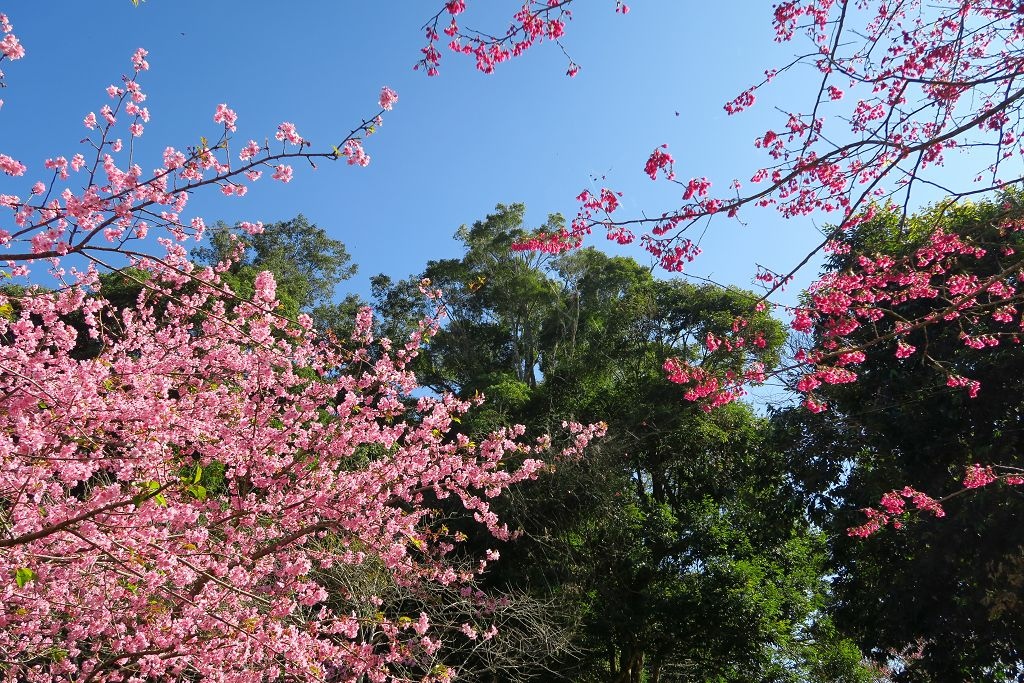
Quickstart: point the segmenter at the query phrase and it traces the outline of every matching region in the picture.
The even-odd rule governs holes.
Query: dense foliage
[[[995,292],[984,314],[948,316],[905,337],[915,352],[876,354],[862,366],[859,381],[826,389],[830,411],[817,415],[795,409],[776,415],[812,517],[831,531],[836,618],[880,663],[892,666],[899,680],[1017,680],[1021,667],[1022,605],[1017,598],[1024,539],[1018,531],[1024,503],[1018,488],[1024,461],[1021,457],[1021,362],[1019,326],[998,314],[1012,294]],[[1012,192],[995,201],[936,209],[914,217],[904,226],[894,212],[884,212],[848,237],[852,252],[899,260],[927,247],[937,225],[972,246],[972,253],[944,256],[942,280],[989,277],[1005,271],[1007,257],[1000,250],[1021,247],[1019,234],[1005,235],[1005,226],[1020,220],[1019,196]],[[949,301],[937,296],[892,302],[892,316],[848,338],[870,340],[890,332],[893,319],[918,317],[947,309]],[[904,485],[942,500],[943,519],[916,508],[889,490]],[[829,272],[856,275],[866,267],[852,255],[836,254],[828,265]],[[977,377],[981,388],[974,399],[947,381],[950,374]],[[862,541],[861,533],[845,534],[845,528],[880,522],[891,527]],[[977,462],[992,465],[992,480],[976,478]],[[879,506],[868,520],[856,509]],[[1020,273],[1011,271],[1009,287],[1018,288]],[[994,342],[979,346],[970,342],[979,336]],[[814,333],[828,336],[829,328],[816,327]]]
[[[856,680],[863,672],[856,649],[844,642],[818,614],[825,601],[824,539],[807,524],[783,469],[783,455],[768,444],[768,424],[737,403],[708,413],[693,405],[681,405],[661,374],[665,359],[682,357],[706,367],[747,362],[733,354],[708,354],[699,340],[731,332],[735,317],[748,308],[752,293],[657,278],[634,261],[588,249],[557,257],[512,252],[508,247],[525,236],[523,205],[510,205],[455,233],[466,249],[463,258],[429,263],[423,273],[399,284],[378,278],[378,308],[386,326],[398,327],[420,315],[408,293],[423,276],[442,289],[450,317],[416,365],[424,383],[469,397],[482,390],[489,397],[487,406],[461,425],[470,435],[520,421],[539,431],[563,420],[608,420],[608,432],[594,453],[583,461],[560,464],[555,472],[503,499],[499,515],[525,532],[523,537],[501,548],[501,559],[492,565],[487,582],[497,590],[521,589],[561,605],[561,627],[573,631],[566,650],[533,663],[554,680]],[[784,337],[781,325],[763,313],[748,322],[748,336],[761,340],[747,351],[769,366],[776,362]],[[554,215],[543,230],[561,220]]]

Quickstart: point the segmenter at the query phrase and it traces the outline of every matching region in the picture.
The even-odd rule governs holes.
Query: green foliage
[[[343,243],[328,236],[326,232],[300,214],[293,219],[267,225],[261,234],[240,236],[236,229],[220,223],[210,232],[208,244],[193,250],[192,257],[198,263],[212,266],[229,258],[234,253],[235,239],[242,239],[246,246],[241,257],[222,276],[225,282],[235,293],[244,298],[252,297],[254,280],[260,271],[268,270],[274,273],[283,316],[293,318],[301,312],[315,312],[320,321],[340,324],[343,318],[341,311],[352,307],[350,300],[340,305],[332,303],[336,286],[353,275],[357,271]]]
[[[18,588],[25,588],[28,584],[36,579],[36,573],[30,568],[23,567],[17,569],[15,573],[15,581]]]
[[[522,422],[535,432],[559,433],[562,420],[607,421],[610,431],[583,461],[554,461],[550,473],[495,502],[500,515],[525,535],[505,548],[487,576],[493,591],[525,591],[563,606],[569,621],[578,624],[572,641],[580,656],[548,661],[538,654],[534,666],[558,672],[560,680],[854,681],[867,674],[842,637],[817,624],[825,593],[823,537],[805,524],[803,511],[782,468],[782,454],[770,447],[768,422],[738,403],[708,414],[683,401],[678,388],[665,380],[662,365],[668,356],[682,356],[695,363],[741,364],[752,357],[704,357],[701,342],[709,332],[723,336],[738,315],[750,316],[752,293],[657,278],[637,262],[586,248],[557,257],[509,251],[510,245],[532,233],[523,227],[525,207],[499,205],[495,213],[455,233],[466,249],[463,258],[429,263],[421,275],[398,282],[379,275],[374,291],[383,331],[399,338],[425,311],[416,287],[423,277],[442,290],[450,319],[419,360],[420,382],[469,397],[481,391],[489,400],[460,426],[474,439],[499,426]],[[750,330],[763,333],[767,348],[748,350],[769,367],[777,363],[785,335],[782,326],[763,312],[749,319]],[[544,228],[561,225],[561,217],[551,216]]]
[[[978,463],[1024,467],[1024,399],[1024,358],[1010,337],[1018,329],[982,316],[970,321],[971,334],[1004,333],[1001,346],[979,351],[963,344],[961,320],[946,320],[913,333],[908,341],[922,351],[901,361],[883,350],[870,354],[857,382],[824,390],[831,410],[818,416],[794,409],[773,416],[780,447],[788,453],[788,468],[812,518],[830,533],[831,572],[835,574],[835,598],[829,609],[836,628],[851,635],[879,665],[891,666],[898,681],[1017,680],[1024,664],[1024,604],[1012,597],[1024,551],[1024,533],[1019,522],[1024,512],[1024,499],[1019,491],[995,485],[948,501],[944,519],[914,517],[902,530],[888,529],[864,541],[848,538],[844,529],[864,521],[859,509],[877,503],[884,492],[907,485],[938,497],[960,490],[966,466]],[[912,254],[938,226],[986,249],[984,258],[960,257],[946,264],[948,273],[988,277],[1014,263],[994,244],[1024,246],[1024,239],[999,234],[1005,224],[1022,216],[1019,192],[1009,192],[996,200],[937,207],[903,222],[887,211],[849,236],[853,254],[833,257],[829,269],[847,269],[858,251],[903,257]],[[946,372],[980,379],[982,390],[976,399],[945,385]],[[913,319],[941,307],[941,302],[918,300],[901,304],[895,312]],[[852,343],[887,332],[889,323],[883,320]],[[924,356],[940,361],[944,371],[938,371]]]

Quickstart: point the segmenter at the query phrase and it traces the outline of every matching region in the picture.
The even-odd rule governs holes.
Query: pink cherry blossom
[[[279,125],[274,139],[281,141],[285,141],[297,145],[303,145],[305,141],[297,132],[294,124],[288,122],[284,122]],[[255,152],[249,155],[249,157],[254,156]],[[255,144],[252,140],[249,144]]]
[[[235,112],[229,108],[223,103],[217,105],[216,111],[213,118],[214,122],[224,124],[226,130],[234,133],[237,129],[237,116]]]
[[[398,100],[398,96],[393,90],[386,86],[381,89],[379,100],[379,106],[384,110],[388,111],[392,110],[394,105]]]
[[[136,71],[144,71],[149,69],[149,65],[145,58],[148,54],[148,51],[140,47],[132,56],[132,62],[133,66]]]
[[[11,176],[20,176],[24,174],[27,169],[25,165],[9,156],[4,154],[0,154],[0,170]]]
[[[293,171],[291,166],[285,164],[276,165],[272,178],[280,181],[284,183],[287,183],[291,181],[293,176]]]

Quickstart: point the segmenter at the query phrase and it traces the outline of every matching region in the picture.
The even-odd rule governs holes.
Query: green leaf
[[[146,500],[152,498],[156,504],[162,507],[167,507],[167,501],[162,493],[157,493],[161,487],[160,483],[156,481],[140,482],[141,493],[134,497],[133,501],[137,506]]]
[[[198,484],[201,478],[203,471],[203,467],[197,464],[193,478],[193,484]]]
[[[205,500],[207,497],[207,491],[205,487],[199,484],[191,484],[187,490],[199,500]]]
[[[16,569],[15,576],[15,580],[19,588],[23,588],[30,582],[36,579],[36,573],[29,568],[23,568]]]

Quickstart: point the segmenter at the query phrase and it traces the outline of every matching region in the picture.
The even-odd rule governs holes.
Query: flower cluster
[[[20,680],[59,680],[73,673],[105,679],[111,666],[162,679],[187,671],[199,677],[269,670],[300,677],[340,663],[376,678],[394,667],[429,662],[440,641],[426,622],[400,618],[352,621],[353,601],[372,604],[373,595],[337,596],[332,600],[318,578],[336,566],[387,572],[400,584],[464,585],[474,575],[448,560],[456,539],[437,532],[423,496],[458,501],[446,508],[474,517],[500,539],[509,535],[487,502],[508,486],[537,475],[549,442],[521,444],[522,427],[499,431],[478,445],[453,432],[454,423],[471,405],[448,395],[404,401],[417,386],[408,366],[437,321],[428,321],[395,355],[372,350],[371,315],[361,311],[351,345],[343,348],[315,339],[307,317],[296,325],[275,314],[275,278],[265,271],[256,278],[254,299],[228,308],[222,296],[227,286],[211,268],[183,279],[172,257],[146,262],[150,293],[129,309],[116,311],[98,294],[95,270],[81,275],[79,285],[61,292],[4,298],[8,318],[0,318],[0,332],[8,342],[0,348],[0,492],[6,523],[0,542],[0,575],[19,578],[0,585],[0,641],[8,672]],[[563,453],[575,457],[602,428],[568,424],[571,440]],[[86,338],[99,342],[100,353],[82,360],[76,350]],[[116,336],[104,321],[115,315],[122,321]],[[63,321],[76,315],[86,322],[82,331]],[[57,649],[66,654],[57,661],[45,654]],[[368,447],[381,452],[365,462]]]
[[[928,512],[938,518],[945,517],[945,512],[940,503],[926,494],[909,487],[905,487],[901,490],[888,492],[881,497],[880,504],[883,510],[872,508],[865,508],[863,512],[869,520],[863,524],[847,530],[848,535],[856,537],[865,538],[877,532],[890,523],[897,529],[903,528],[904,524],[902,520],[907,514],[905,503],[909,501],[916,510]]]
[[[943,501],[970,490],[984,487],[1001,480],[1007,485],[1016,486],[1024,485],[1024,475],[1014,468],[1007,468],[1012,472],[1001,476],[996,474],[994,467],[974,464],[967,467],[961,491],[952,494],[939,501],[910,487],[905,487],[898,491],[891,491],[883,495],[880,500],[881,510],[876,508],[866,508],[862,511],[868,519],[864,524],[847,529],[848,536],[866,538],[890,524],[896,529],[902,529],[909,514],[905,504],[908,500],[916,510],[930,513],[936,517],[941,518],[946,514],[942,506]]]
[[[442,8],[423,26],[428,44],[421,49],[422,57],[413,69],[423,69],[428,76],[437,76],[442,54],[438,48],[442,32],[448,40],[447,47],[453,52],[474,57],[478,71],[489,74],[493,72],[496,66],[522,54],[532,46],[546,40],[558,43],[565,33],[567,24],[573,17],[569,6],[573,0],[526,0],[513,16],[508,28],[503,34],[493,35],[463,29],[459,17],[468,8],[465,0],[444,2]],[[627,15],[630,10],[629,5],[617,0],[614,8],[616,13]],[[567,73],[571,78],[579,72],[580,67],[570,58]]]
[[[7,248],[2,258],[17,265],[10,273],[25,274],[30,261],[115,247],[131,254],[130,243],[145,237],[153,227],[163,228],[174,242],[202,239],[204,223],[182,218],[189,200],[196,190],[208,185],[217,187],[225,196],[243,196],[251,183],[260,179],[266,169],[273,179],[286,183],[294,177],[290,160],[347,157],[349,165],[367,166],[371,158],[362,147],[362,135],[370,135],[381,122],[379,116],[365,122],[332,149],[313,153],[292,122],[280,123],[273,137],[285,145],[277,153],[251,139],[237,155],[238,163],[228,155],[230,138],[238,129],[238,114],[225,103],[218,104],[212,118],[224,131],[213,143],[202,137],[198,145],[181,150],[166,146],[159,166],[148,173],[136,162],[124,140],[141,136],[152,115],[144,103],[148,99],[138,79],[150,67],[147,50],[139,48],[131,57],[131,75],[122,77],[122,85],[111,85],[105,90],[109,101],[83,117],[83,124],[89,132],[83,152],[47,159],[42,166],[52,175],[33,181],[27,199],[15,194],[3,194],[0,207],[12,211],[14,229],[0,229],[0,245]],[[0,45],[4,58],[17,59],[24,53],[5,16],[0,15],[0,28],[8,35]],[[15,177],[27,175],[28,165],[0,152],[0,172]],[[393,90],[383,88],[379,105],[391,110],[398,98]]]
[[[444,627],[410,604],[386,605],[378,594],[330,591],[340,576],[375,575],[409,591],[437,589],[476,596],[471,584],[486,564],[457,561],[454,551],[462,537],[438,523],[443,516],[472,517],[498,539],[510,536],[489,502],[511,485],[537,476],[544,457],[578,457],[602,426],[569,425],[566,447],[552,448],[550,438],[524,443],[522,427],[507,428],[474,444],[453,426],[471,405],[450,395],[421,395],[409,366],[439,322],[428,318],[405,344],[373,339],[371,311],[360,311],[352,339],[342,342],[317,336],[307,315],[291,321],[279,315],[276,282],[269,272],[256,276],[251,300],[239,299],[221,276],[231,263],[201,269],[188,262],[185,241],[202,239],[206,222],[182,215],[191,196],[205,186],[238,196],[266,170],[283,183],[292,179],[290,160],[345,157],[356,166],[370,162],[360,139],[380,123],[372,118],[330,150],[312,153],[292,123],[281,123],[275,135],[284,151],[251,141],[232,159],[227,145],[238,126],[238,115],[224,103],[212,115],[224,133],[185,149],[166,147],[151,173],[121,154],[150,118],[138,77],[149,68],[145,49],[133,53],[131,75],[107,89],[108,103],[83,118],[92,164],[82,152],[47,159],[42,179],[29,181],[28,197],[0,193],[11,229],[0,229],[7,275],[26,276],[30,263],[47,258],[62,287],[5,290],[0,296],[0,572],[0,640],[5,677],[18,681],[117,680],[449,679],[451,672],[434,664],[446,637]],[[84,272],[64,268],[63,256],[82,253],[98,264],[108,250],[127,257],[136,269],[124,277],[141,292],[133,305],[115,305],[106,300],[96,264]],[[25,53],[0,14],[0,59],[18,59]],[[159,257],[130,248],[153,228],[161,228]],[[18,179],[30,172],[26,164],[0,153],[0,171]],[[385,88],[379,105],[388,110],[398,97]],[[470,630],[484,640],[495,636],[493,625]],[[260,223],[241,223],[247,233],[263,231]]]

